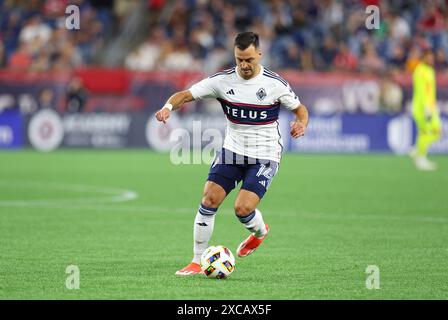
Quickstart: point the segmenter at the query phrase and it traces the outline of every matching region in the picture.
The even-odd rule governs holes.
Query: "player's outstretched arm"
[[[162,122],[165,123],[168,119],[172,110],[176,110],[180,108],[184,103],[189,102],[194,100],[193,96],[189,90],[185,90],[183,91],[177,92],[170,97],[162,108],[158,111],[155,114],[157,120]]]
[[[297,108],[292,111],[296,116],[296,117],[295,121],[292,121],[290,127],[290,133],[293,138],[297,138],[301,136],[305,135],[306,129],[308,125],[308,111],[306,107],[302,104],[300,104]]]

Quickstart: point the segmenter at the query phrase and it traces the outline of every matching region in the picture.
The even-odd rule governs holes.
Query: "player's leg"
[[[418,156],[423,157],[427,157],[428,149],[430,145],[432,139],[430,131],[428,126],[426,124],[425,126],[421,126],[418,130],[417,141],[417,152]]]
[[[214,223],[214,217],[219,206],[225,198],[236,186],[243,177],[243,173],[242,169],[231,161],[226,161],[226,157],[233,159],[233,153],[223,149],[217,153],[211,166],[200,207],[195,219],[194,228],[194,252],[193,263],[199,263],[202,254],[208,247],[208,243],[212,235]]]
[[[258,237],[263,237],[266,233],[266,229],[261,213],[257,208],[260,201],[259,197],[256,193],[247,190],[241,189],[238,194],[234,205],[235,213],[237,217],[244,226],[253,234]]]
[[[429,139],[428,123],[425,116],[423,112],[415,112],[413,115],[417,130],[416,143],[414,150],[410,154],[412,158],[417,169],[427,171],[435,169],[431,163],[427,159],[427,153],[429,145]]]
[[[431,144],[438,140],[440,137],[440,118],[435,115],[429,123],[423,116],[414,115],[414,118],[417,128],[416,148],[411,154],[412,157],[417,168],[421,170],[430,171],[436,169],[436,164],[432,162],[427,159],[428,150]]]
[[[208,246],[208,243],[213,233],[215,217],[218,208],[225,198],[226,196],[226,192],[223,187],[216,183],[211,181],[207,181],[204,187],[203,196],[194,220],[193,235],[194,239],[193,248],[194,255],[191,263],[182,269],[176,272],[176,275],[182,275],[187,276],[201,273],[200,262],[200,258],[202,254]]]
[[[414,113],[413,116],[417,131],[415,150],[413,154],[414,157],[425,157],[427,153],[427,145],[426,141],[427,123],[424,114],[416,113]]]
[[[264,195],[278,169],[278,163],[274,162],[266,162],[268,163],[251,165],[246,172],[241,189],[235,202],[235,213],[240,221],[252,234],[238,246],[237,252],[238,256],[244,257],[255,251],[264,240],[269,230],[268,226],[264,221],[261,211],[257,207],[260,201]]]
[[[213,232],[215,216],[218,208],[225,198],[227,194],[223,187],[216,183],[211,181],[207,181],[204,188],[203,197],[194,221],[194,256],[192,262],[200,264],[200,258],[202,254],[208,246],[208,244]]]
[[[430,133],[429,145],[431,145],[437,141],[441,138],[441,120],[439,115],[437,114],[434,116],[433,116],[429,124],[429,135]]]
[[[176,272],[177,275],[193,275],[201,272],[199,264],[201,255],[207,247],[213,232],[215,215],[220,205],[228,194],[232,191],[243,176],[242,170],[237,166],[229,164],[223,160],[223,154],[225,157],[225,149],[220,152],[218,152],[211,166],[207,181],[205,185],[202,200],[195,218],[194,225],[194,243],[193,247],[194,255],[191,263],[184,268]]]
[[[441,135],[441,122],[440,118],[438,114],[437,114],[432,117],[430,122],[429,122],[427,130],[428,130],[426,144],[427,142],[427,149],[429,149],[432,144],[433,144],[440,139]],[[434,162],[430,161],[426,158],[432,168],[435,169],[437,168],[437,164]]]

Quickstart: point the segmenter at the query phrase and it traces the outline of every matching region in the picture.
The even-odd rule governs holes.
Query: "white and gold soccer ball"
[[[235,259],[232,253],[228,248],[221,245],[216,246],[212,246],[206,249],[201,257],[201,268],[205,275],[209,278],[223,279],[228,277],[235,269]]]

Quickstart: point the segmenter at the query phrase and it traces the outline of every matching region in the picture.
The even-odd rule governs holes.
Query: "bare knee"
[[[242,189],[239,193],[235,202],[234,207],[236,215],[240,217],[244,217],[249,215],[250,214],[255,210],[259,203],[260,199],[258,195],[250,191]]]
[[[224,199],[226,195],[224,190],[220,190],[216,188],[208,188],[206,187],[204,191],[202,199],[202,203],[205,207],[214,208],[218,208]]]
[[[234,206],[234,209],[237,216],[243,217],[247,216],[255,210],[255,206],[254,208],[252,205],[242,202],[237,201]]]

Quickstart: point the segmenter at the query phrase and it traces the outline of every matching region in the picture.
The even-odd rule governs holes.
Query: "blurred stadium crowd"
[[[413,0],[249,0],[245,1],[225,0],[114,0],[107,1],[67,0],[0,0],[0,68],[35,71],[70,70],[77,67],[87,65],[124,66],[129,69],[142,71],[157,70],[202,70],[209,73],[233,64],[233,39],[237,32],[250,29],[260,34],[263,57],[262,63],[271,68],[277,69],[290,68],[300,70],[370,72],[380,72],[390,70],[411,71],[419,59],[421,49],[432,48],[436,55],[436,69],[448,70],[448,1],[442,0],[423,1]],[[67,30],[65,23],[67,16],[65,9],[70,3],[80,7],[80,30]],[[365,23],[367,16],[364,9],[369,5],[377,5],[380,9],[380,29],[366,30]]]

